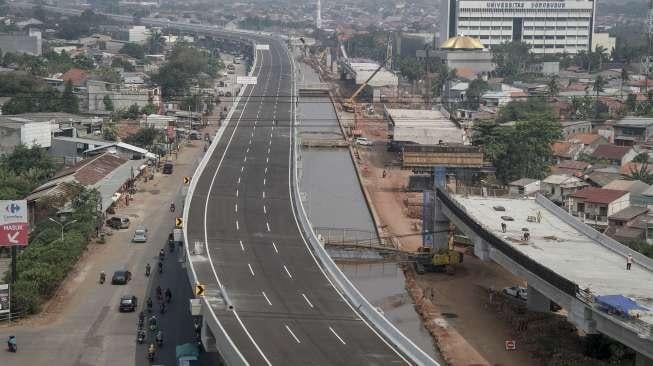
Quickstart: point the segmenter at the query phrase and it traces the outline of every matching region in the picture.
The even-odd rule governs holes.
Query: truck
[[[420,247],[415,257],[415,268],[418,273],[422,274],[426,272],[445,272],[452,273],[454,270],[454,265],[459,264],[463,262],[463,253],[460,252],[453,249],[444,249],[436,251],[432,251],[430,247]]]

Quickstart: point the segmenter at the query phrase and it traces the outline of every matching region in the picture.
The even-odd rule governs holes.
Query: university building
[[[564,53],[576,54],[581,50],[589,51],[591,46],[596,2],[592,0],[443,0],[441,9],[440,41],[461,34],[479,39],[485,46],[490,47],[512,41],[520,41],[531,45],[532,52],[537,54]]]

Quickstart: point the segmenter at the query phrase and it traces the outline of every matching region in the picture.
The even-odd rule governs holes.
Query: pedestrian
[[[503,233],[506,233],[506,230],[507,226],[505,222],[502,222],[501,225],[501,229]]]
[[[382,177],[385,178],[386,178],[387,173],[385,169],[384,169],[382,173]]]
[[[633,264],[633,259],[632,255],[629,254],[627,257],[626,269],[629,270],[631,270],[632,262]]]

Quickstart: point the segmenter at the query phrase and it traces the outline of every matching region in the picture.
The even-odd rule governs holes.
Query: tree
[[[529,45],[522,42],[510,42],[495,46],[492,50],[493,54],[493,61],[497,66],[497,73],[501,76],[511,78],[523,73],[528,63],[532,58]]]
[[[621,85],[620,90],[622,97],[623,95],[623,91],[624,83],[629,80],[629,74],[627,68],[626,70],[626,66],[623,66],[620,75]]]
[[[165,40],[162,35],[161,32],[155,30],[151,34],[148,41],[148,49],[149,53],[154,54],[158,54],[162,52],[164,48],[165,44]]]
[[[497,122],[501,123],[505,122],[522,120],[526,119],[533,114],[539,114],[544,116],[548,119],[554,119],[552,108],[543,99],[535,98],[528,98],[524,100],[515,100],[510,102],[500,109],[497,119]]]
[[[549,97],[554,97],[559,95],[560,87],[559,89],[558,80],[558,76],[556,75],[552,75],[549,79],[547,85],[547,93]]]
[[[640,164],[638,168],[631,168],[630,173],[628,176],[631,179],[635,180],[639,180],[649,185],[653,184],[653,174],[649,170],[648,160]]]
[[[157,112],[157,108],[154,104],[150,103],[149,102],[146,106],[141,109],[141,113],[143,114],[147,114],[148,115],[153,114]]]
[[[100,67],[94,72],[98,79],[107,83],[118,84],[122,82],[122,78],[119,72],[114,69],[110,67]]]
[[[109,95],[105,95],[103,99],[104,109],[107,111],[114,111],[114,105],[112,100]]]
[[[102,133],[103,137],[104,140],[111,141],[117,141],[117,133],[116,128],[114,124],[109,124],[106,126],[103,125]]]
[[[474,125],[472,139],[474,145],[481,146],[486,157],[493,163],[497,170],[497,178],[505,183],[524,177],[541,179],[547,175],[549,168],[553,163],[551,144],[561,137],[561,125],[547,114],[531,113],[523,119],[516,122],[514,126],[501,125],[495,122],[485,122]]]
[[[145,52],[144,48],[140,45],[135,43],[126,43],[120,50],[119,52],[123,54],[128,55],[132,57],[137,59],[141,59],[141,60],[145,58]]]
[[[650,157],[648,153],[646,152],[644,152],[639,154],[633,158],[633,162],[638,163],[648,163]]]
[[[69,79],[65,84],[64,92],[63,92],[61,100],[61,109],[63,112],[72,113],[74,114],[79,112],[79,101],[77,97],[73,92],[73,88],[72,84]]]
[[[146,148],[154,144],[155,141],[161,136],[161,132],[157,130],[152,127],[140,128],[136,133],[125,138],[125,142],[139,147]]]
[[[607,84],[607,80],[604,79],[602,75],[597,75],[594,81],[592,86],[592,90],[596,93],[595,106],[595,118],[598,118],[599,112],[599,97],[600,93],[605,91],[605,87]]]
[[[480,98],[484,92],[488,90],[489,87],[487,82],[482,79],[478,78],[469,83],[468,89],[465,92],[466,106],[471,109],[478,110],[480,103]]]
[[[124,109],[121,114],[122,118],[129,119],[134,119],[138,118],[140,114],[140,110],[137,104],[133,104],[125,111]]]

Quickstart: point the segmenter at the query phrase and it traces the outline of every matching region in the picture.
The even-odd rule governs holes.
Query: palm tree
[[[595,49],[594,55],[598,60],[599,66],[599,70],[602,70],[603,62],[608,59],[607,58],[607,49],[601,45],[597,45]]]
[[[558,77],[557,75],[552,75],[547,84],[547,93],[549,97],[553,97],[558,96],[559,92]]]
[[[601,75],[597,75],[595,79],[593,84],[592,89],[596,94],[595,107],[595,117],[598,118],[599,97],[600,93],[605,91],[605,87],[607,83],[607,79],[606,81]]]
[[[629,80],[629,75],[625,65],[624,65],[621,71],[620,77],[621,81],[621,89],[620,87],[621,94],[622,99],[623,97],[623,87],[625,82]]]

